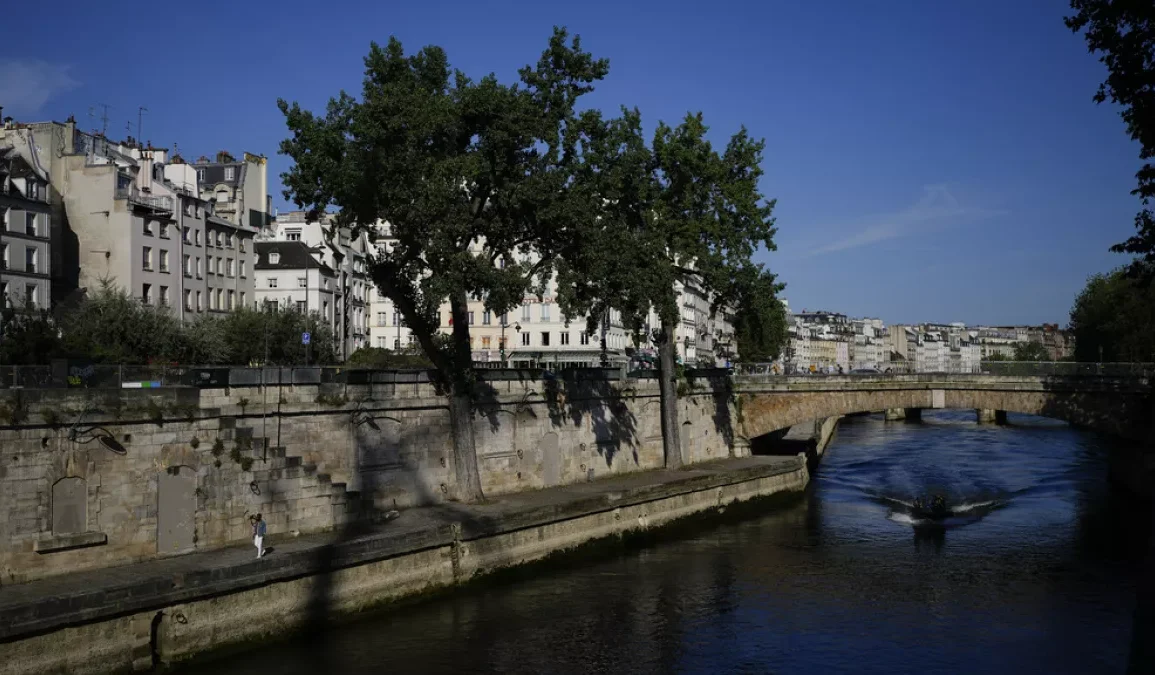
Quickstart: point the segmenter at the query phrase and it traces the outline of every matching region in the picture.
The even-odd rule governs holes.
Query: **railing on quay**
[[[435,379],[430,371],[423,369],[378,369],[341,366],[274,366],[256,367],[152,365],[76,365],[62,362],[52,366],[0,365],[0,389],[113,389],[212,388],[308,385],[313,384],[412,384],[429,383]],[[997,361],[966,368],[920,368],[908,363],[870,364],[851,364],[850,368],[812,368],[789,363],[739,363],[727,368],[687,369],[686,377],[705,380],[737,376],[752,376],[760,378],[817,377],[882,378],[890,376],[919,374],[942,375],[973,375],[1144,378],[1155,377],[1155,363],[1010,362]],[[520,381],[551,379],[570,381],[606,381],[655,379],[659,371],[652,369],[629,370],[611,367],[592,367],[557,370],[476,368],[476,377],[483,382]]]
[[[1152,377],[1155,373],[1155,363],[1109,363],[1018,361],[984,361],[978,364],[959,365],[953,364],[937,367],[907,362],[867,363],[851,363],[849,368],[826,364],[820,365],[776,362],[770,363],[737,363],[732,367],[735,375],[752,375],[766,377],[795,377],[802,376],[825,377],[833,376],[870,377],[925,374],[942,375],[976,375],[1054,377]]]

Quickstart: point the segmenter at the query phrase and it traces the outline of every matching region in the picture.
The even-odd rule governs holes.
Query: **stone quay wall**
[[[317,384],[208,389],[184,388],[105,390],[13,390],[0,395],[0,585],[243,543],[251,538],[250,515],[262,513],[271,535],[325,531],[359,519],[374,519],[394,509],[445,502],[453,482],[452,444],[446,399],[427,383]],[[651,380],[583,381],[527,379],[489,382],[473,422],[484,492],[494,495],[572,483],[663,466],[657,383]],[[701,381],[681,398],[682,454],[687,463],[748,455],[748,447],[734,432],[730,390]]]

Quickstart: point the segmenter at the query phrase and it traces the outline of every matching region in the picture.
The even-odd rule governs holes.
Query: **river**
[[[844,419],[804,499],[755,519],[714,526],[684,538],[587,563],[554,569],[532,579],[486,586],[400,608],[337,628],[321,641],[273,644],[195,668],[204,673],[597,673],[1120,673],[1127,667],[1136,590],[1149,516],[1112,491],[1106,481],[1106,452],[1112,440],[1050,420],[1012,415],[1009,427],[975,425],[973,411],[928,412],[921,423],[887,423],[877,416]],[[907,506],[916,495],[942,493],[955,513],[942,528],[917,528]]]

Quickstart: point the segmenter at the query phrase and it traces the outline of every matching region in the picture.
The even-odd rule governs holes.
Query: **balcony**
[[[125,199],[131,203],[139,206],[159,212],[163,212],[171,214],[173,211],[173,199],[168,196],[154,196],[141,194],[137,188],[129,186],[125,187],[117,187],[115,195],[115,199]]]

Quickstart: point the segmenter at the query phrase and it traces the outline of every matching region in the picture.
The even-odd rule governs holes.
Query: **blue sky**
[[[827,309],[894,322],[1066,323],[1071,303],[1088,276],[1126,262],[1107,248],[1130,235],[1137,202],[1129,194],[1139,161],[1116,110],[1090,101],[1105,70],[1061,21],[1068,8],[1063,0],[834,2],[588,2],[561,4],[534,2],[201,2],[188,5],[63,0],[43,9],[35,3],[5,15],[6,37],[0,52],[0,106],[20,120],[62,119],[73,113],[84,128],[100,128],[87,112],[98,104],[110,104],[110,135],[124,136],[144,105],[143,138],[193,157],[223,149],[267,154],[274,179],[287,165],[276,149],[286,130],[274,102],[280,96],[317,110],[342,88],[358,93],[367,44],[397,35],[410,51],[431,43],[445,47],[453,64],[476,77],[492,71],[509,81],[521,65],[536,60],[555,23],[581,34],[586,49],[611,60],[611,74],[587,102],[612,112],[622,105],[639,106],[648,125],[701,109],[719,145],[742,124],[767,142],[763,191],[777,200],[778,251],[759,255],[788,285],[785,295],[794,309]],[[277,187],[274,204],[287,208]]]

